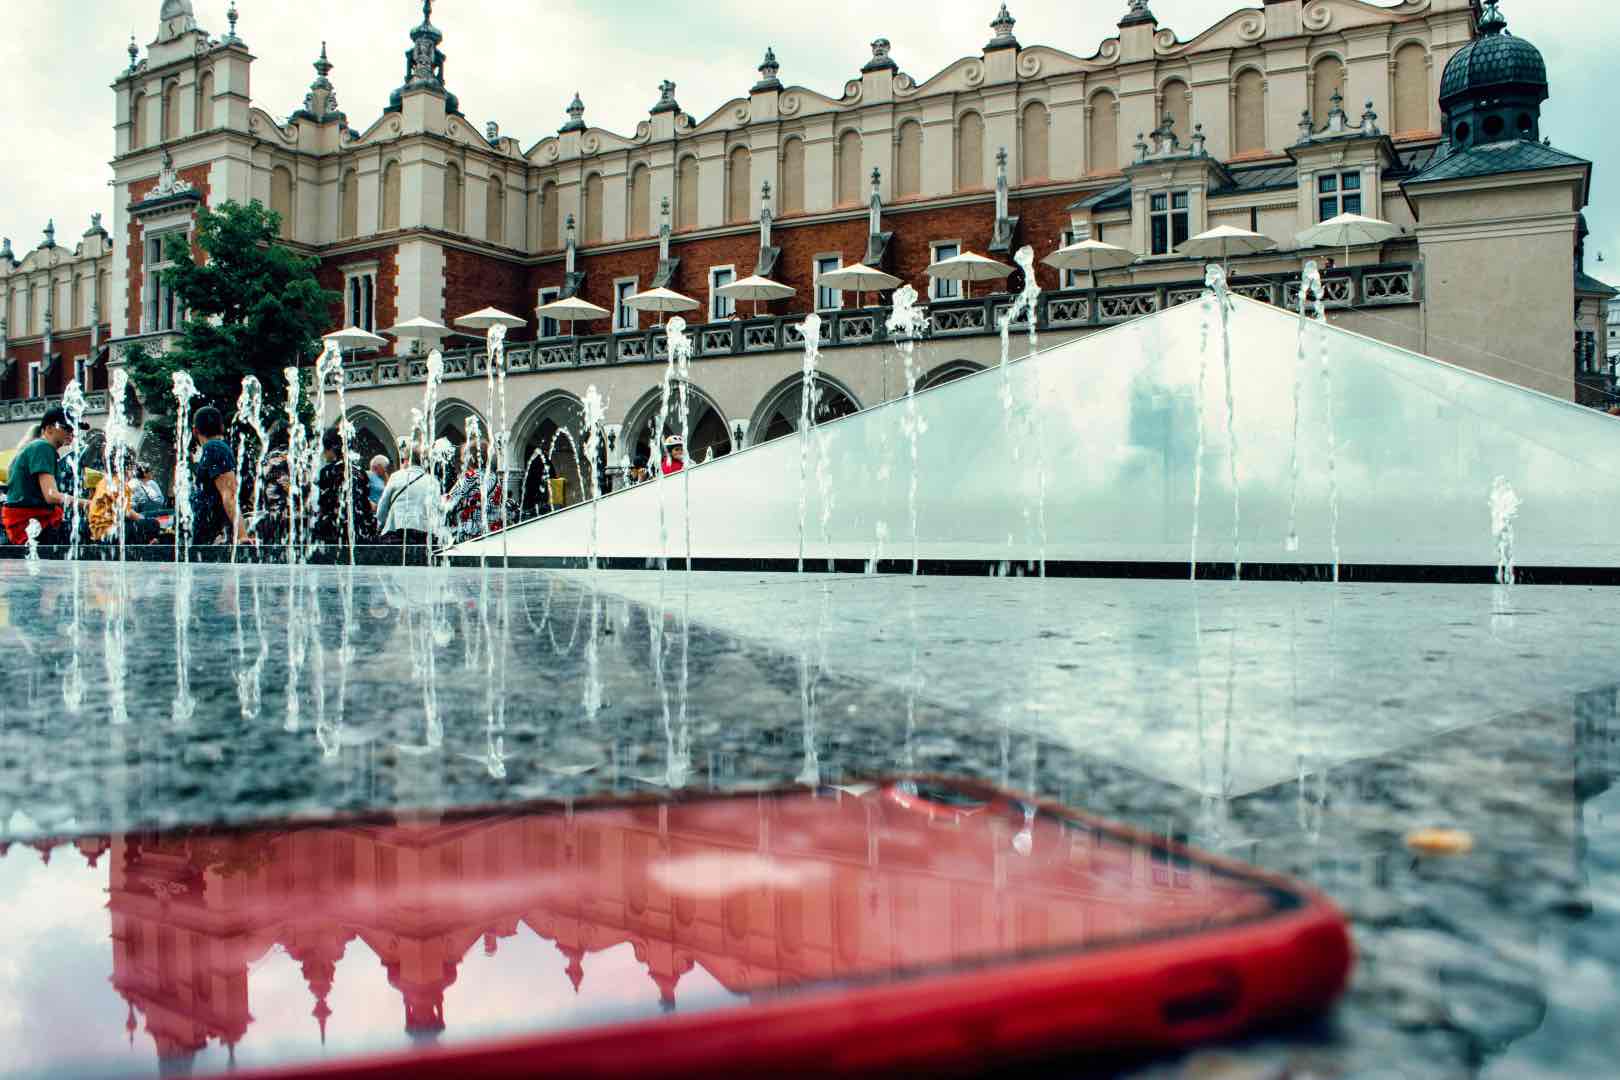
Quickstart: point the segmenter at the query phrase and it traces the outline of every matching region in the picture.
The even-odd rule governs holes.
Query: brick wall
[[[322,260],[316,270],[316,278],[319,286],[336,294],[337,298],[331,308],[329,319],[332,330],[344,328],[345,308],[344,294],[345,273],[348,268],[373,262],[377,263],[374,308],[375,327],[380,330],[398,323],[397,278],[397,247],[390,244],[351,252]],[[393,351],[390,345],[384,349],[384,353]]]
[[[531,270],[510,260],[448,247],[444,252],[444,323],[455,330],[454,319],[485,307],[492,306],[529,321],[529,327],[511,332],[514,340],[532,337],[536,291],[530,285]]]
[[[132,333],[140,332],[143,300],[145,246],[143,239],[143,226],[139,219],[132,217],[127,229],[128,273],[128,305],[126,311],[126,324]],[[210,196],[209,174],[211,166],[207,163],[178,170],[178,176],[201,194],[206,204]],[[132,183],[129,190],[129,201],[132,206],[146,199],[157,186],[157,177]],[[201,258],[202,253],[193,230],[192,239],[193,258]]]
[[[966,205],[885,214],[884,227],[895,234],[891,244],[889,269],[926,296],[932,240],[959,239],[967,249],[986,255],[994,225],[994,203],[987,200]],[[813,303],[813,260],[816,255],[839,252],[847,264],[864,258],[867,239],[867,219],[799,224],[790,216],[777,223],[772,240],[783,249],[772,278],[799,290],[793,298],[760,306],[760,312],[779,315],[809,311]],[[753,273],[758,247],[757,230],[737,235],[686,240],[672,237],[671,254],[682,261],[672,288],[699,301],[704,306],[688,316],[690,322],[706,320],[709,300],[708,271],[713,266],[735,265],[739,279]],[[1022,218],[1018,244],[1031,244],[1039,259],[1057,248],[1070,222],[1068,207],[1076,197],[1072,192],[1043,195],[1038,187],[1012,193],[1009,212]],[[649,286],[657,264],[656,243],[628,250],[578,255],[578,268],[587,274],[582,297],[611,311],[613,280],[635,275],[643,289]],[[555,261],[530,272],[524,303],[513,311],[529,315],[537,289],[562,284],[563,266]],[[1044,290],[1060,288],[1058,272],[1037,262],[1039,283]],[[582,328],[582,332],[604,332],[604,321]],[[753,303],[742,304],[743,313],[752,313]]]
[[[80,328],[65,334],[53,334],[53,350],[59,357],[57,370],[45,376],[43,390],[45,396],[61,395],[72,377],[75,359],[89,355],[91,350],[91,334],[89,328]],[[14,370],[0,382],[0,399],[19,399],[27,396],[27,373],[29,364],[41,360],[43,353],[43,339],[38,339],[24,344],[9,344],[7,357],[15,362]],[[95,364],[87,368],[85,392],[107,388],[107,374],[104,364]],[[108,328],[103,326],[102,342],[108,339]]]

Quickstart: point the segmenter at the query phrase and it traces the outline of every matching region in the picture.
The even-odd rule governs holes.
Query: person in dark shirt
[[[200,544],[227,543],[252,543],[252,538],[244,531],[236,502],[238,478],[235,456],[224,436],[223,415],[214,406],[205,406],[197,411],[193,419],[193,443],[200,447],[192,467],[191,507],[192,511],[192,542]]]
[[[355,464],[343,462],[343,440],[337,428],[329,428],[322,434],[323,464],[317,478],[318,502],[313,538],[318,542],[342,547],[349,544],[349,507],[352,503],[355,543],[371,543],[376,538],[376,522],[369,497],[367,474]]]
[[[48,409],[40,425],[40,435],[18,451],[11,465],[4,508],[0,512],[0,521],[11,544],[27,543],[27,523],[38,519],[41,529],[39,541],[45,544],[60,544],[70,542],[64,513],[76,504],[88,511],[88,500],[64,492],[58,483],[59,451],[72,443],[77,433],[60,406]],[[88,429],[81,422],[80,429]]]

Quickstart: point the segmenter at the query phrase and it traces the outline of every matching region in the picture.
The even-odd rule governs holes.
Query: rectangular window
[[[1184,191],[1156,193],[1150,196],[1150,215],[1151,255],[1170,255],[1188,239],[1190,222],[1190,194]]]
[[[822,274],[836,271],[842,267],[842,254],[816,255],[813,276],[816,283],[816,310],[820,311],[841,309],[843,305],[842,290],[820,286],[820,278]]]
[[[73,363],[73,377],[78,383],[82,391],[88,392],[89,388],[87,380],[87,356],[81,355],[74,358]]]
[[[560,336],[561,332],[561,325],[558,320],[543,316],[539,321],[539,337],[543,339]],[[556,287],[549,287],[538,290],[538,303],[540,307],[560,298],[560,289]]]
[[[170,236],[184,235],[183,229],[147,236],[145,258],[145,329],[149,332],[173,331],[183,322],[184,314],[174,290],[163,282],[162,273],[173,265],[166,256],[165,247]]]
[[[930,278],[929,297],[934,300],[945,300],[956,299],[962,295],[960,282],[939,278]],[[938,263],[957,256],[961,251],[960,243],[955,240],[931,243],[931,263]]]
[[[1330,173],[1320,174],[1317,179],[1317,191],[1319,207],[1319,221],[1326,221],[1341,214],[1362,214],[1361,175],[1359,171],[1348,171],[1341,173]]]
[[[638,312],[624,302],[638,292],[637,278],[615,280],[614,288],[613,328],[616,332],[633,331],[638,329]]]
[[[31,362],[28,369],[28,397],[33,398],[43,397],[42,365],[38,362]]]
[[[356,327],[370,333],[375,333],[376,267],[359,268],[351,268],[346,271],[345,306],[346,325]]]
[[[716,289],[730,284],[736,280],[735,270],[733,266],[712,267],[709,272],[709,321],[731,318],[735,311],[735,302],[730,298],[717,293]]]

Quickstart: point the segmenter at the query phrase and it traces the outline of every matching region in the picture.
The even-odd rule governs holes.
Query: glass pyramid
[[[1209,294],[1194,302],[881,406],[521,525],[508,534],[461,545],[452,554],[550,560],[586,558],[796,559],[802,549],[810,566],[828,559],[1027,560],[1176,563],[1198,562],[1333,563],[1413,565],[1496,566],[1500,555],[1492,499],[1505,483],[1522,504],[1513,523],[1515,561],[1521,566],[1610,567],[1620,563],[1620,423],[1608,416],[1234,295],[1229,307],[1230,372],[1224,360],[1218,303]],[[915,495],[912,491],[912,431],[916,441]]]

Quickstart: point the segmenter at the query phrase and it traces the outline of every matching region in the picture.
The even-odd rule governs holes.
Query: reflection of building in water
[[[232,1048],[252,1023],[248,972],[279,944],[302,967],[320,1034],[355,1017],[333,1017],[327,1002],[338,960],[355,937],[379,957],[403,1003],[403,1027],[415,1038],[433,1039],[457,1018],[444,1015],[444,997],[471,948],[491,954],[523,924],[559,949],[575,993],[622,1002],[624,987],[589,985],[584,961],[591,955],[629,943],[666,1010],[674,1007],[681,978],[700,965],[729,992],[744,995],[836,976],[958,961],[982,954],[1135,935],[1164,922],[1246,913],[1258,898],[1229,888],[1208,874],[1087,830],[1043,819],[1035,825],[1031,858],[1015,854],[1022,816],[922,818],[869,800],[844,798],[756,803],[751,799],[668,807],[653,805],[583,817],[562,813],[288,831],[117,837],[111,841],[110,892],[114,986],[144,1022],[166,1067],[181,1067],[214,1040]]]

